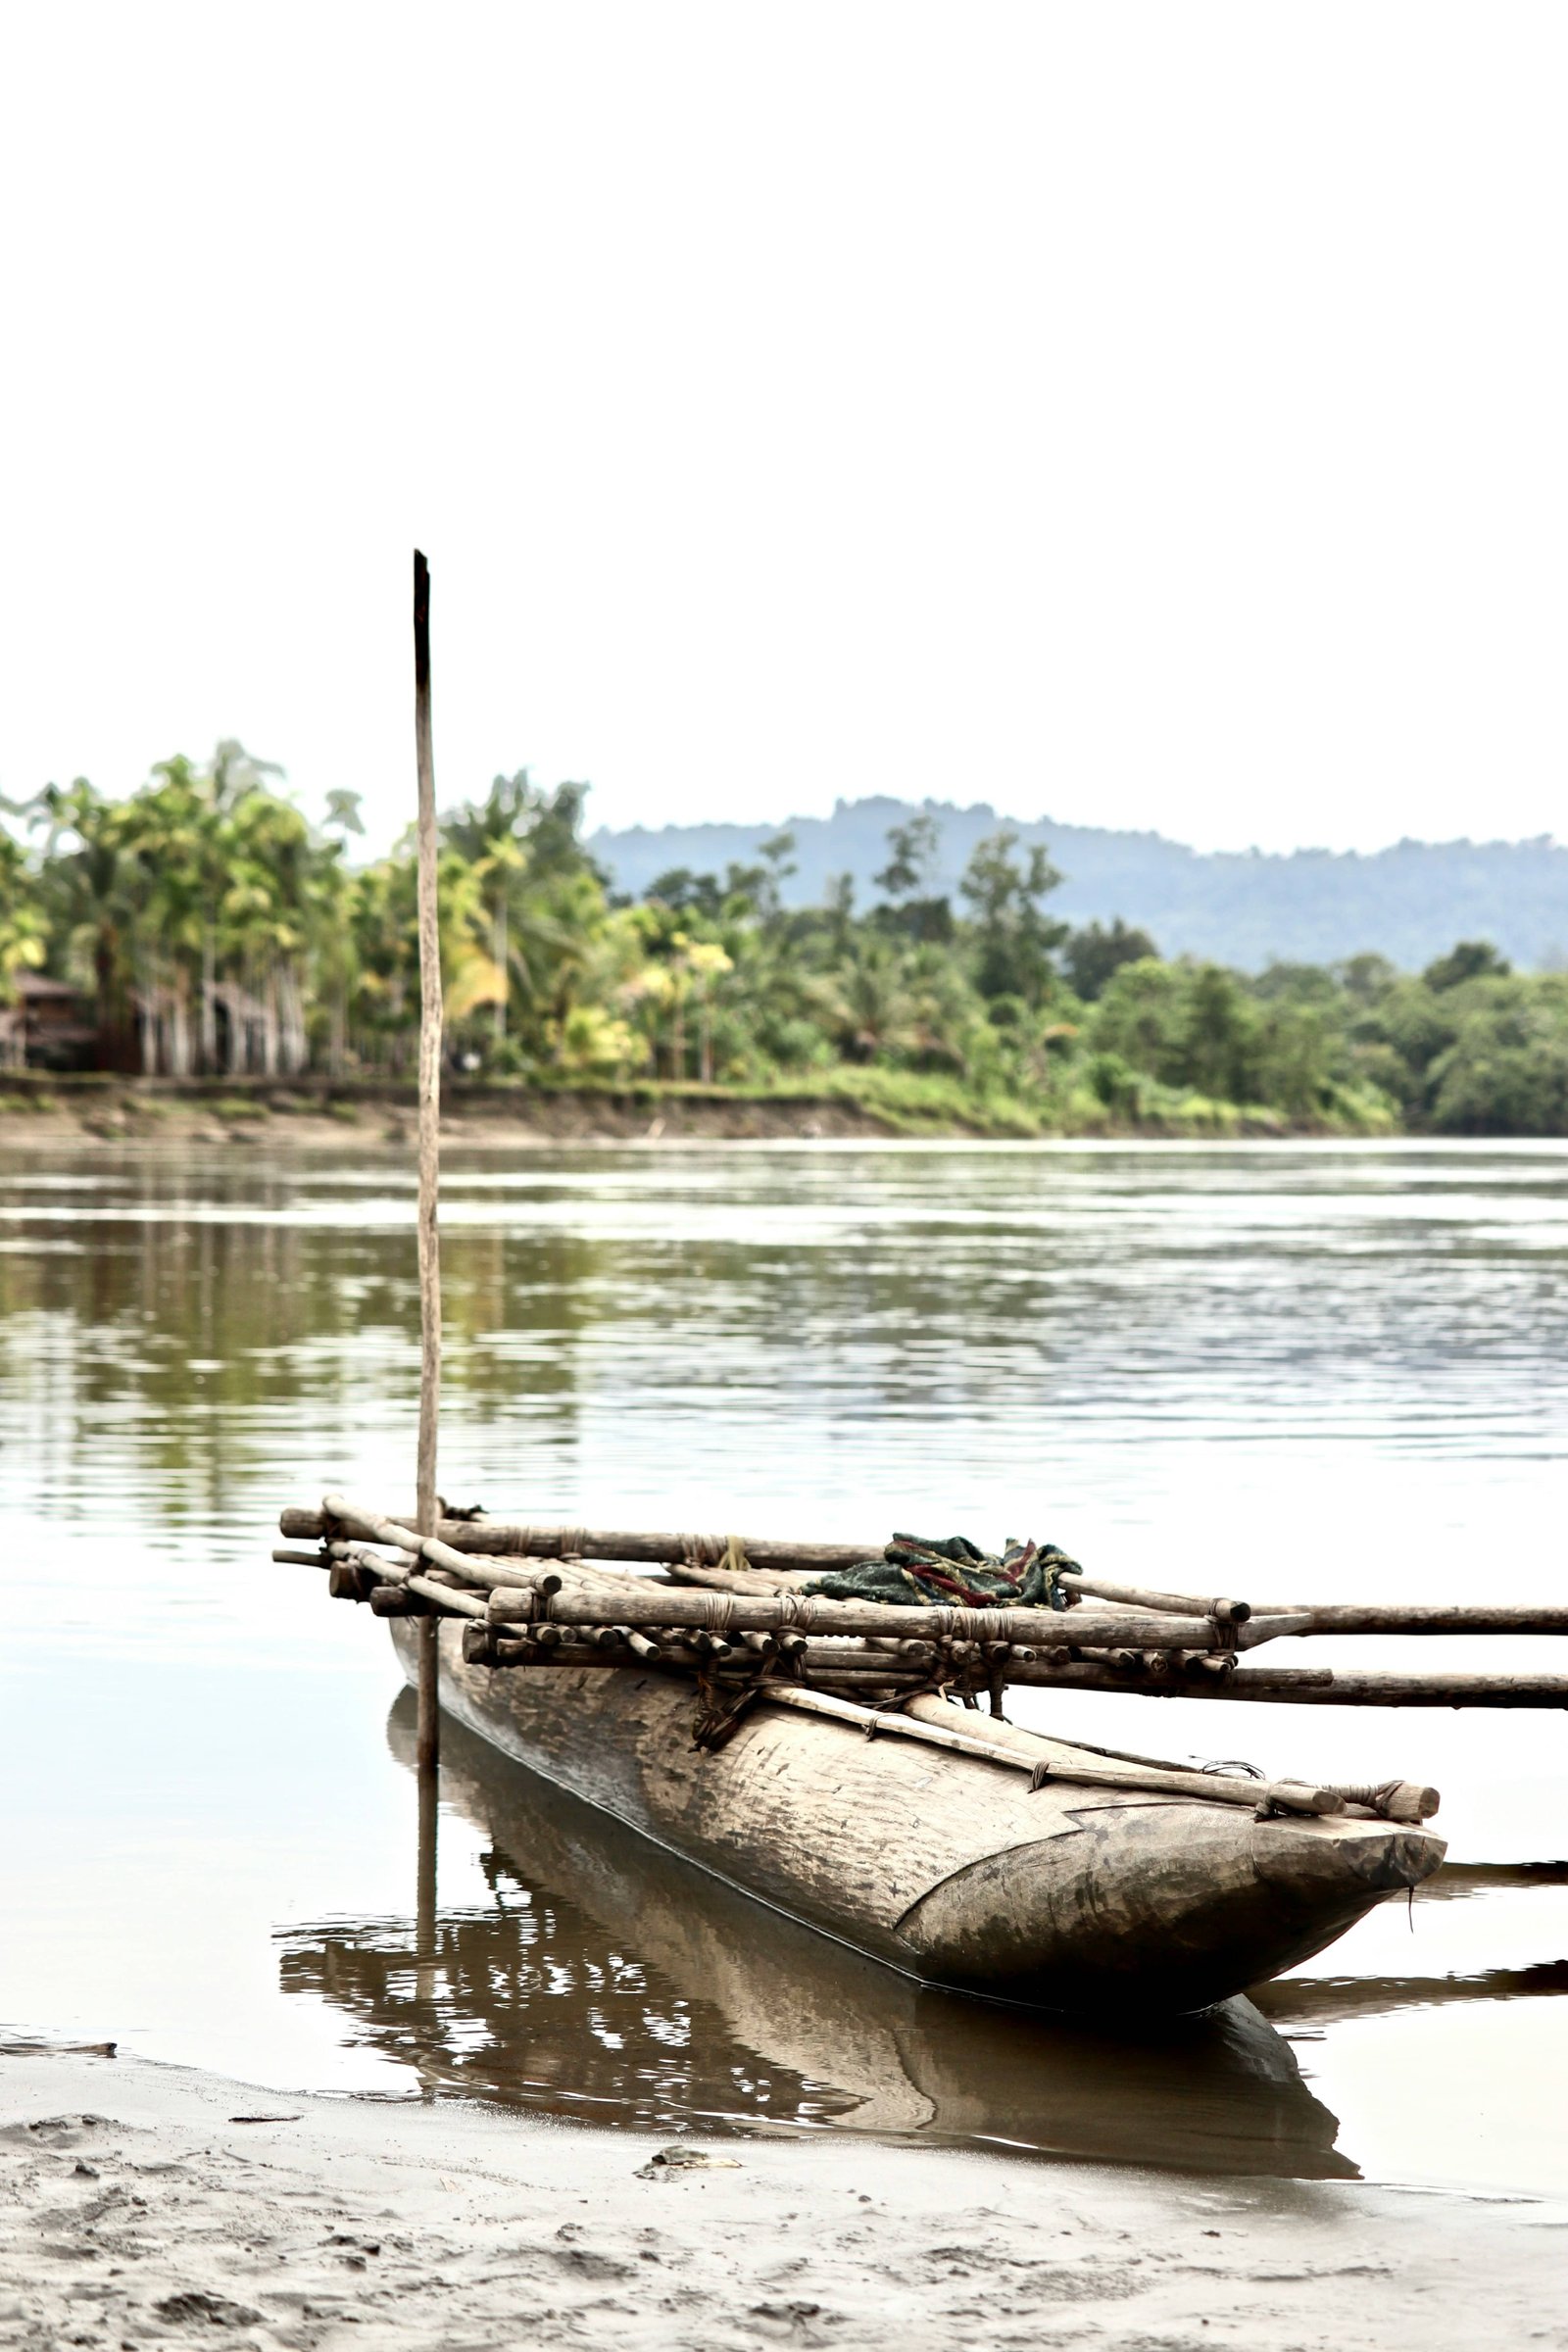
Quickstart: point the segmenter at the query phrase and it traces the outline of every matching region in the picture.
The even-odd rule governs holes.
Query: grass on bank
[[[450,1112],[525,1118],[529,1102],[568,1100],[618,1109],[668,1106],[701,1116],[701,1105],[754,1105],[803,1113],[839,1106],[862,1112],[897,1136],[973,1136],[1005,1139],[1160,1137],[1200,1139],[1395,1134],[1400,1125],[1391,1105],[1340,1089],[1309,1117],[1294,1119],[1269,1106],[1233,1103],[1145,1078],[1117,1086],[1111,1102],[1079,1076],[1053,1094],[1021,1095],[1000,1087],[978,1088],[956,1076],[872,1064],[832,1066],[806,1079],[708,1085],[639,1078],[620,1084],[592,1079],[444,1078],[443,1100]],[[188,1103],[190,1111],[232,1126],[259,1125],[274,1113],[324,1118],[352,1127],[374,1106],[412,1106],[414,1086],[368,1077],[328,1082],[308,1091],[264,1080],[104,1082],[100,1073],[49,1075],[48,1083],[17,1072],[0,1098],[0,1119],[10,1123],[66,1110],[93,1128],[124,1134],[150,1130]]]
[[[1109,1104],[1087,1084],[1075,1084],[1052,1095],[1025,1096],[1003,1090],[978,1090],[955,1077],[873,1065],[866,1067],[842,1066],[814,1077],[809,1089],[783,1087],[724,1090],[730,1099],[841,1101],[879,1116],[900,1133],[918,1134],[964,1132],[1002,1137],[1148,1136],[1212,1138],[1304,1134],[1392,1134],[1398,1124],[1391,1108],[1372,1100],[1344,1093],[1308,1118],[1295,1120],[1268,1106],[1231,1103],[1143,1078],[1129,1099]],[[671,1096],[691,1090],[662,1087],[659,1093]]]

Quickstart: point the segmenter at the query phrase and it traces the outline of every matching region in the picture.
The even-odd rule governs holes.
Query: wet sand
[[[1253,2352],[1444,2352],[1481,2342],[1568,2346],[1568,2203],[1320,2182],[1229,2181],[824,2139],[731,2138],[708,2144],[709,2166],[656,2164],[661,2142],[468,2107],[280,2096],[206,2074],[116,2058],[30,2052],[0,2059],[0,2344],[23,2346],[221,2343],[234,2347],[489,2347],[520,2343],[733,2348],[766,2345],[1026,2346],[1088,2343],[1121,2352],[1192,2352],[1229,2343]]]

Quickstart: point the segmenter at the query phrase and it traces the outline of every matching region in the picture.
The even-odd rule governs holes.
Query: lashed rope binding
[[[771,1669],[789,1669],[792,1663],[776,1652],[759,1655],[755,1672],[742,1684],[721,1690],[710,1672],[699,1671],[696,1678],[699,1700],[692,1727],[692,1744],[698,1750],[714,1753],[733,1737],[745,1713],[755,1701]],[[749,1568],[742,1540],[732,1533],[718,1543],[701,1536],[682,1536],[684,1563],[696,1568],[722,1567],[731,1573],[744,1574]],[[733,1616],[733,1595],[720,1592],[703,1594],[702,1624],[718,1639],[730,1630]]]

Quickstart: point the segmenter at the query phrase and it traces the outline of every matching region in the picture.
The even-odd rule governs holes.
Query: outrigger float
[[[1008,1605],[1008,1553],[956,1605],[806,1589],[944,1549],[898,1537],[888,1547],[536,1527],[445,1512],[435,1490],[441,1310],[437,1226],[441,1008],[426,565],[415,556],[415,612],[421,998],[418,1247],[422,1345],[416,1509],[400,1517],[329,1494],[317,1509],[284,1511],[279,1559],[324,1565],[332,1592],[386,1617],[418,1704],[416,1760],[429,1795],[444,1707],[509,1755],[746,1893],[924,1983],[1057,2009],[1154,2013],[1199,2011],[1312,1956],[1382,1901],[1430,1878],[1446,1848],[1425,1826],[1438,1809],[1437,1791],[1405,1781],[1330,1788],[1196,1770],[1020,1730],[1003,1711],[1011,1684],[1306,1704],[1568,1706],[1568,1676],[1407,1675],[1246,1667],[1241,1659],[1268,1642],[1325,1634],[1564,1634],[1568,1608],[1265,1607],[1107,1584],[1053,1552],[1045,1597]]]

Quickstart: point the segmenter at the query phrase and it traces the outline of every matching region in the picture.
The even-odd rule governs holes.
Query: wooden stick
[[[466,1577],[469,1565],[467,1558],[437,1537],[422,1536],[407,1525],[381,1518],[335,1493],[324,1497],[322,1518],[334,1532],[328,1548],[348,1557],[358,1548],[343,1538],[342,1530],[371,1544],[381,1544]]]
[[[338,1494],[326,1496],[319,1518],[326,1528],[356,1528],[365,1539],[402,1552],[407,1562],[422,1557],[443,1575],[452,1575],[466,1584],[508,1589],[533,1595],[552,1595],[567,1585],[579,1595],[590,1593],[606,1604],[606,1617],[612,1617],[618,1599],[651,1589],[670,1590],[655,1580],[589,1570],[572,1561],[529,1567],[457,1551],[439,1538],[423,1539],[400,1522],[385,1519]],[[357,1559],[375,1569],[387,1564],[362,1541],[328,1535],[324,1543],[328,1558]],[[301,1558],[318,1559],[316,1554],[299,1554]]]
[[[564,1580],[561,1572],[553,1567],[524,1568],[508,1561],[494,1561],[473,1555],[447,1552],[447,1562],[441,1573],[460,1576],[467,1585],[527,1591],[549,1595],[560,1591]],[[327,1543],[328,1555],[334,1559],[357,1560],[379,1567],[386,1564],[364,1544],[334,1538]],[[282,1556],[300,1560],[316,1560],[318,1555],[294,1552]],[[460,1563],[455,1569],[449,1564],[453,1561]]]
[[[1335,1793],[1346,1807],[1361,1807],[1383,1818],[1409,1825],[1418,1824],[1437,1814],[1441,1802],[1439,1792],[1433,1788],[1401,1780],[1374,1786],[1336,1786]]]
[[[377,1572],[353,1561],[334,1560],[329,1571],[328,1587],[331,1597],[349,1599],[361,1604],[368,1600],[369,1594],[381,1580]]]
[[[1193,1777],[1194,1768],[1171,1760],[1085,1746],[1050,1734],[1049,1739],[1008,1722],[965,1721],[967,1735],[1031,1761],[1046,1753],[1053,1760],[1053,1777],[1070,1778],[1066,1768],[1055,1764],[1056,1751],[1063,1747],[1102,1767],[1113,1764],[1138,1768],[1140,1786],[1145,1775]],[[1391,1781],[1375,1786],[1323,1788],[1341,1808],[1350,1807],[1410,1826],[1438,1814],[1442,1800],[1436,1788],[1402,1781]],[[934,1695],[915,1695],[905,1702],[903,1712],[914,1721],[952,1728],[953,1710],[948,1701]],[[1205,1784],[1219,1776],[1227,1788],[1265,1786],[1258,1779],[1235,1773],[1217,1776],[1203,1770],[1196,1776]]]
[[[443,1009],[437,883],[437,835],[433,768],[428,566],[422,552],[414,552],[414,609],[417,795],[417,891],[420,1002],[418,1076],[418,1189],[417,1243],[421,1337],[416,1512],[419,1533],[432,1539],[438,1532],[437,1453],[441,1347],[438,1212],[440,1066]],[[421,1629],[419,1647],[416,1762],[421,1772],[434,1770],[439,1756],[439,1652],[434,1622]]]
[[[1394,1673],[1244,1669],[1223,1682],[1204,1681],[1172,1687],[1172,1695],[1330,1705],[1511,1708],[1532,1709],[1568,1708],[1568,1675],[1533,1677],[1483,1674],[1404,1675]]]
[[[1179,1673],[1156,1680],[1148,1679],[1141,1652],[1108,1650],[1070,1660],[1057,1652],[1044,1652],[1034,1661],[1024,1661],[1015,1648],[1004,1675],[1007,1683],[1042,1688],[1079,1688],[1126,1692],[1130,1690],[1167,1696],[1225,1695],[1239,1679],[1245,1685],[1264,1683],[1266,1670],[1229,1671],[1211,1676],[1207,1669],[1235,1667],[1229,1657],[1178,1654]],[[1292,1669],[1267,1676],[1271,1682],[1289,1681],[1296,1688],[1328,1687],[1335,1678],[1327,1667]]]
[[[1135,1679],[1142,1667],[1137,1660],[1122,1674],[1095,1659],[1062,1663],[1009,1664],[1005,1679],[1009,1685],[1128,1691],[1164,1697],[1356,1705],[1551,1708],[1568,1706],[1568,1676],[1528,1677],[1485,1674],[1412,1675],[1350,1672],[1326,1668],[1276,1669],[1243,1668],[1227,1676],[1212,1677],[1202,1670],[1211,1660],[1185,1660],[1183,1679],[1149,1681]]]
[[[456,1590],[416,1574],[407,1577],[405,1589],[432,1601],[438,1614],[460,1615],[472,1620],[485,1621],[488,1606],[482,1597]]]
[[[1568,1605],[1550,1604],[1450,1605],[1352,1604],[1305,1606],[1304,1613],[1310,1622],[1300,1629],[1303,1634],[1366,1636],[1393,1635],[1419,1636],[1471,1635],[1495,1636],[1560,1636],[1568,1634]]]
[[[372,1588],[368,1594],[368,1603],[375,1617],[386,1618],[428,1615],[432,1612],[424,1600],[410,1593],[404,1584],[383,1584]]]
[[[667,1573],[673,1583],[706,1589],[764,1595],[775,1592],[797,1590],[808,1578],[801,1572],[731,1571],[684,1560],[668,1564]]]
[[[385,1564],[385,1580],[369,1589],[368,1597],[373,1613],[380,1615],[452,1615],[470,1621],[485,1622],[486,1604],[484,1598],[391,1564]]]
[[[433,2002],[435,1991],[434,1966],[437,1956],[437,1918],[439,1786],[438,1774],[432,1769],[417,1773],[417,1840],[416,1927],[416,1991],[419,2000]]]
[[[1262,1805],[1312,1815],[1330,1814],[1340,1808],[1334,1790],[1295,1784],[1234,1779],[1195,1772],[1162,1772],[1068,1758],[1059,1762],[1053,1748],[1032,1756],[976,1735],[973,1730],[950,1729],[932,1721],[929,1709],[918,1721],[896,1713],[877,1715],[831,1694],[767,1684],[761,1693],[769,1701],[835,1718],[875,1736],[902,1737],[1069,1783],[1089,1787],[1143,1789],[1256,1808]]]
[[[1248,1602],[1222,1598],[1203,1599],[1108,1582],[1064,1570],[1058,1579],[1061,1588],[1069,1593],[1128,1604],[1145,1610],[1167,1611],[1177,1614],[1212,1616],[1221,1624],[1246,1624],[1252,1612]]]

